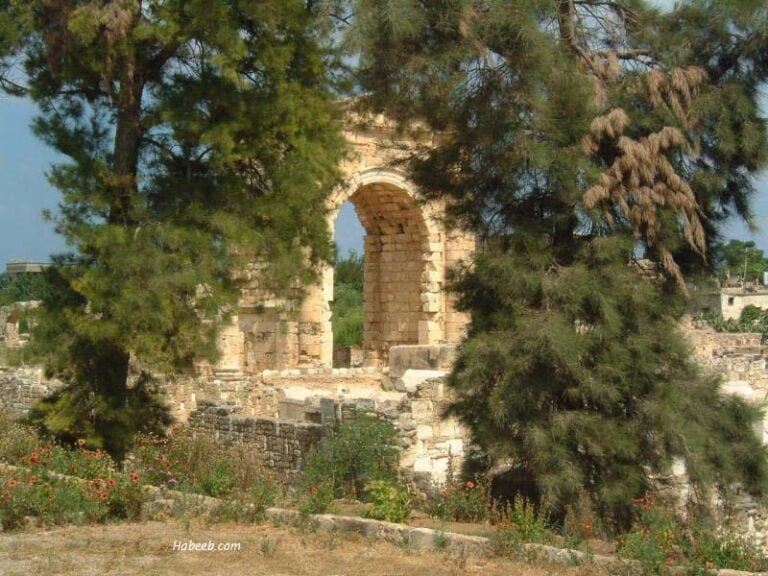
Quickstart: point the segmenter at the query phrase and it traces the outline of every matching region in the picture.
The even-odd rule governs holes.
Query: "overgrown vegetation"
[[[347,497],[365,499],[367,486],[372,482],[397,483],[398,452],[396,448],[396,432],[392,424],[373,415],[360,412],[342,421],[331,435],[325,437],[317,448],[308,458],[303,470],[302,491],[304,496],[303,511],[314,513],[327,511],[334,498]]]
[[[0,523],[5,531],[24,527],[29,518],[40,525],[79,524],[120,520],[137,520],[140,516],[143,503],[150,499],[140,486],[141,476],[134,470],[123,474],[109,455],[102,451],[86,449],[82,440],[70,446],[64,446],[39,437],[30,427],[16,423],[4,415],[0,415],[0,460],[19,467],[15,470],[1,469],[0,474]],[[67,475],[67,479],[56,474]]]
[[[11,277],[5,274],[0,273],[0,306],[2,306],[18,302],[41,301],[50,295],[51,286],[45,273],[22,273]]]
[[[353,346],[361,346],[363,338],[363,256],[351,250],[346,258],[337,258],[334,268],[334,300],[332,306],[332,326],[334,342],[334,347]]]
[[[768,343],[768,311],[753,305],[747,305],[742,310],[739,319],[725,319],[718,313],[703,314],[697,318],[706,322],[717,332],[742,333],[761,333],[761,338],[763,343]]]
[[[265,482],[278,483],[265,468],[257,451],[244,444],[225,444],[205,435],[195,435],[182,429],[175,429],[171,434],[163,436],[148,434],[139,437],[133,450],[131,464],[142,473],[148,484],[184,491],[200,493],[215,497],[225,497],[234,494],[244,494],[259,487]]]
[[[173,514],[205,515],[206,521],[263,522],[267,507],[296,505],[295,498],[264,467],[252,447],[238,444],[222,444],[205,435],[194,436],[179,430],[164,438],[149,435],[140,437],[135,452],[122,469],[106,452],[88,449],[82,441],[66,446],[40,436],[31,428],[0,414],[0,463],[14,465],[16,469],[0,468],[0,523],[4,530],[22,529],[30,525],[86,524],[139,519],[150,496],[143,486],[154,485],[163,491],[173,489],[190,495],[205,494],[221,498],[220,506],[204,512],[197,508],[186,510],[182,499]],[[337,497],[353,495],[368,502],[367,517],[396,522],[404,522],[417,504],[397,478],[393,466],[391,429],[371,416],[358,413],[322,445],[306,468],[299,495],[300,510],[306,513],[325,513]],[[647,574],[661,574],[671,565],[684,565],[695,571],[725,567],[746,570],[765,570],[768,561],[748,541],[727,531],[715,532],[702,523],[686,524],[662,506],[651,493],[632,501],[633,527],[618,539],[617,550],[623,558],[638,560]],[[476,523],[478,532],[489,535],[494,552],[506,557],[525,558],[524,543],[543,543],[571,547],[596,536],[589,513],[576,510],[570,520],[572,528],[554,526],[546,508],[519,495],[509,501],[495,501],[485,480],[456,479],[436,498],[430,511],[442,520]],[[353,464],[334,476],[333,463],[337,457]],[[353,431],[363,430],[363,440],[353,440]]]
[[[619,538],[619,552],[622,557],[640,561],[648,574],[663,573],[664,568],[673,565],[689,565],[691,572],[725,568],[754,572],[761,572],[768,569],[768,557],[762,554],[744,536],[738,536],[726,528],[718,531],[711,523],[700,520],[689,525],[684,524],[677,515],[657,501],[652,493],[633,500],[635,511],[635,522],[631,531]]]

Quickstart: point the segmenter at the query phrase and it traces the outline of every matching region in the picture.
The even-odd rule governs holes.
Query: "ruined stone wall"
[[[213,399],[197,400],[197,409],[189,415],[188,425],[192,430],[213,435],[222,439],[249,442],[271,462],[278,462],[274,468],[295,474],[312,444],[304,442],[304,436],[296,436],[303,425],[319,426],[317,434],[322,435],[322,428],[347,418],[355,411],[370,412],[391,422],[398,432],[398,445],[401,452],[400,467],[404,477],[423,491],[445,483],[449,468],[460,469],[469,435],[454,419],[443,420],[442,415],[448,403],[443,372],[424,370],[410,370],[392,382],[389,390],[383,390],[371,381],[355,386],[353,382],[367,376],[372,379],[381,376],[362,371],[326,376],[337,383],[336,387],[322,384],[323,375],[274,373],[272,384],[258,386],[262,394],[269,390],[278,407],[271,419],[247,414],[245,404],[237,405],[233,398],[226,402]],[[284,429],[288,437],[287,444],[264,440],[265,435],[283,434]],[[290,457],[279,451],[288,449],[297,451]],[[319,440],[320,436],[309,435],[311,441]],[[275,442],[284,447],[277,451]]]
[[[31,367],[14,367],[0,366],[0,411],[16,416],[22,416],[26,415],[35,402],[49,395],[63,385],[57,380],[50,380],[45,378],[42,369]]]
[[[761,342],[761,334],[753,333],[717,333],[704,322],[693,322],[689,320],[684,323],[683,328],[692,345],[695,356],[704,368],[722,376],[723,382],[722,393],[735,395],[754,405],[768,409],[768,347]],[[732,510],[725,510],[719,503],[717,507],[721,520],[730,522],[733,527],[753,540],[760,547],[768,553],[768,509],[757,502],[747,494],[743,493],[737,497]],[[768,444],[768,413],[766,413],[760,430],[755,431],[762,436],[764,443]]]
[[[391,347],[410,344],[433,345],[460,341],[467,326],[467,316],[455,310],[453,299],[445,294],[447,271],[472,255],[476,242],[471,234],[445,228],[445,204],[420,200],[413,184],[395,164],[418,145],[430,145],[433,136],[425,133],[419,142],[401,139],[392,123],[382,117],[362,118],[348,113],[345,133],[351,152],[340,168],[346,179],[328,199],[327,210],[330,231],[343,203],[352,202],[365,230],[363,360],[365,366],[386,367]],[[302,297],[290,295],[277,299],[259,284],[259,273],[264,263],[253,263],[240,273],[248,285],[242,292],[238,313],[220,338],[221,359],[216,368],[254,376],[263,370],[315,366],[331,367],[333,360],[333,340],[331,320],[331,304],[333,300],[333,269],[329,265],[321,268],[319,282]]]
[[[684,323],[684,329],[693,347],[693,351],[701,366],[723,377],[723,393],[736,395],[758,406],[768,407],[768,346],[761,342],[761,333],[717,333],[704,322],[689,322]],[[766,416],[761,433],[765,443],[768,443],[768,413]]]
[[[8,305],[0,307],[0,343],[9,348],[17,348],[23,346],[29,334],[22,333],[21,326],[22,317],[29,312],[39,307],[40,303],[36,301],[30,301],[28,302],[18,302]]]
[[[189,418],[188,427],[195,432],[208,434],[223,442],[243,442],[252,446],[263,458],[264,465],[289,481],[295,480],[304,459],[313,446],[317,445],[322,436],[322,425],[303,422],[289,422],[273,419],[242,416],[239,408],[220,404],[214,401],[203,400],[198,403],[198,408]]]

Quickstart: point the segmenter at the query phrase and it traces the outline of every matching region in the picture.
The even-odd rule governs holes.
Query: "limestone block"
[[[433,418],[433,408],[432,403],[426,400],[415,400],[411,402],[411,414],[415,422],[430,423]]]
[[[432,426],[428,425],[418,425],[416,429],[417,435],[418,440],[428,440],[433,438],[434,434]]]
[[[439,345],[404,345],[392,346],[389,350],[389,365],[391,378],[400,378],[408,369],[450,371],[455,360],[456,346],[451,344],[443,344]]]
[[[442,371],[434,370],[424,370],[408,369],[401,377],[394,380],[393,383],[396,390],[410,393],[415,392],[422,383],[429,379],[443,377],[446,373]]]
[[[428,454],[419,454],[415,459],[413,466],[413,470],[417,473],[432,473],[432,460]]]
[[[451,438],[459,436],[461,433],[461,429],[459,424],[457,420],[453,418],[450,418],[445,420],[441,420],[438,424],[438,433],[439,437],[444,438]]]
[[[434,481],[438,484],[444,484],[447,479],[447,475],[449,467],[450,458],[446,457],[442,458],[433,459],[432,464],[432,472]]]
[[[760,401],[761,397],[748,381],[741,380],[743,381],[728,381],[723,384],[721,390],[722,393],[739,397],[750,403],[757,403]]]

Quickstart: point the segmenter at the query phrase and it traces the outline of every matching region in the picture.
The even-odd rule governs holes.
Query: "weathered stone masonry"
[[[36,401],[48,396],[61,386],[60,381],[45,379],[42,369],[31,367],[12,368],[5,366],[0,366],[0,410],[14,416],[24,416]]]
[[[274,417],[268,418],[254,413],[246,394],[229,398],[228,403],[216,399],[197,401],[197,410],[190,415],[188,423],[193,431],[212,434],[219,438],[252,442],[255,449],[264,453],[268,466],[290,478],[297,474],[306,455],[296,452],[297,446],[304,451],[322,436],[323,427],[348,418],[354,410],[371,412],[391,422],[398,432],[401,470],[405,478],[423,489],[445,483],[449,468],[460,469],[469,436],[455,419],[441,418],[449,400],[444,380],[445,372],[439,369],[450,357],[447,352],[431,354],[428,348],[404,346],[392,348],[392,357],[401,368],[406,361],[418,365],[421,369],[391,370],[392,376],[362,371],[350,371],[330,377],[336,386],[316,386],[317,380],[323,380],[323,375],[286,371],[277,375],[270,384],[253,388],[261,394],[268,389],[274,402],[271,407]],[[304,432],[306,425],[317,432]],[[360,378],[368,378],[361,386]],[[280,438],[273,442],[264,438]],[[371,379],[378,380],[374,387]],[[276,452],[273,446],[281,447]]]
[[[253,446],[263,458],[264,465],[289,480],[293,480],[300,469],[303,460],[310,451],[311,447],[318,444],[322,435],[323,425],[301,422],[287,422],[274,419],[245,417],[239,415],[240,409],[234,406],[226,406],[214,401],[202,400],[198,406],[198,410],[192,414],[188,423],[190,429],[211,435],[221,441],[244,442]]]
[[[459,342],[467,324],[466,315],[455,310],[451,298],[445,294],[446,273],[452,267],[469,258],[476,247],[472,235],[447,228],[444,223],[445,206],[439,202],[420,202],[413,184],[395,164],[418,145],[430,145],[434,135],[426,134],[420,142],[399,138],[394,125],[382,117],[362,118],[350,113],[347,117],[345,135],[353,152],[342,166],[346,181],[328,200],[327,212],[330,231],[343,202],[352,201],[365,230],[363,362],[365,366],[387,366],[390,347],[404,345],[436,345]],[[222,357],[214,371],[257,376],[262,370],[302,367],[332,367],[333,341],[330,304],[333,300],[333,268],[328,266],[321,270],[321,282],[312,288],[303,300],[279,299],[260,288],[258,282],[259,263],[255,263],[243,272],[250,285],[243,290],[238,314],[219,340]]]

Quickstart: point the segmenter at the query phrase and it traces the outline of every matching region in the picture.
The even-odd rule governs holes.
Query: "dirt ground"
[[[272,576],[352,576],[420,576],[474,574],[485,576],[542,576],[558,574],[574,576],[602,576],[602,571],[596,567],[534,566],[510,561],[472,556],[462,558],[440,553],[421,552],[383,542],[373,542],[356,535],[332,533],[305,533],[295,528],[274,526],[267,524],[254,526],[234,525],[191,526],[178,522],[148,522],[146,523],[31,530],[22,533],[0,534],[0,573],[4,576],[203,576],[267,575]],[[187,545],[190,541],[216,547],[238,542],[240,550],[185,551],[173,549],[175,543]]]

